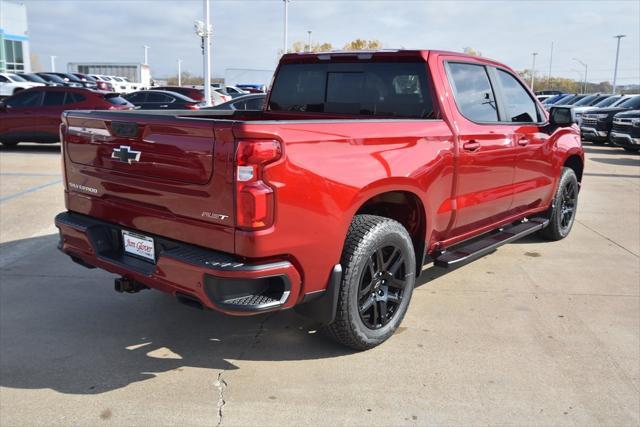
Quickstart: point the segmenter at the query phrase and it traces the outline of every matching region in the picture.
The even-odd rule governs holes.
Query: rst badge
[[[133,150],[128,146],[121,146],[113,149],[111,157],[113,159],[119,160],[119,161],[130,164],[134,162],[138,162],[142,152]]]
[[[215,212],[208,212],[204,211],[206,212],[202,212],[201,216],[204,217],[219,220],[225,220],[230,217],[228,215],[213,213]]]

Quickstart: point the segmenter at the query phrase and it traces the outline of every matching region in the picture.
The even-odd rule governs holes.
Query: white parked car
[[[16,74],[8,73],[0,73],[0,97],[7,97],[12,95],[21,90],[32,88],[34,87],[45,86],[45,84],[33,82],[31,82],[23,78]]]
[[[232,86],[228,85],[224,87],[227,94],[231,95],[232,98],[234,98],[245,95],[249,94],[251,93],[235,86]]]

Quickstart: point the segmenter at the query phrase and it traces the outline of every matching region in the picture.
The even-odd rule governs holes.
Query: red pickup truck
[[[570,108],[552,108],[548,114],[511,68],[487,59],[440,51],[380,51],[289,54],[282,57],[263,111],[173,111],[151,112],[73,111],[64,113],[62,127],[66,210],[54,220],[60,231],[59,248],[80,264],[117,273],[116,290],[129,293],[152,287],[173,294],[183,303],[235,315],[248,315],[292,308],[321,322],[332,337],[351,348],[368,349],[392,336],[406,312],[416,280],[427,262],[448,269],[472,260],[522,236],[538,231],[551,241],[565,238],[573,225],[584,162],[579,134]]]

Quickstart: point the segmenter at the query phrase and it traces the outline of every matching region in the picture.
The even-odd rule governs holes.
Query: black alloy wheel
[[[404,289],[406,285],[406,262],[401,250],[393,245],[378,248],[369,258],[361,276],[358,297],[358,304],[360,317],[365,326],[371,329],[378,329],[389,323],[396,314],[404,296]]]

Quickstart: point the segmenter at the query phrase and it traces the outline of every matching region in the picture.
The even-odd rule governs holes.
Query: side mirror
[[[575,113],[571,107],[551,107],[549,111],[549,123],[554,126],[561,127],[567,127],[571,126],[576,122]]]

